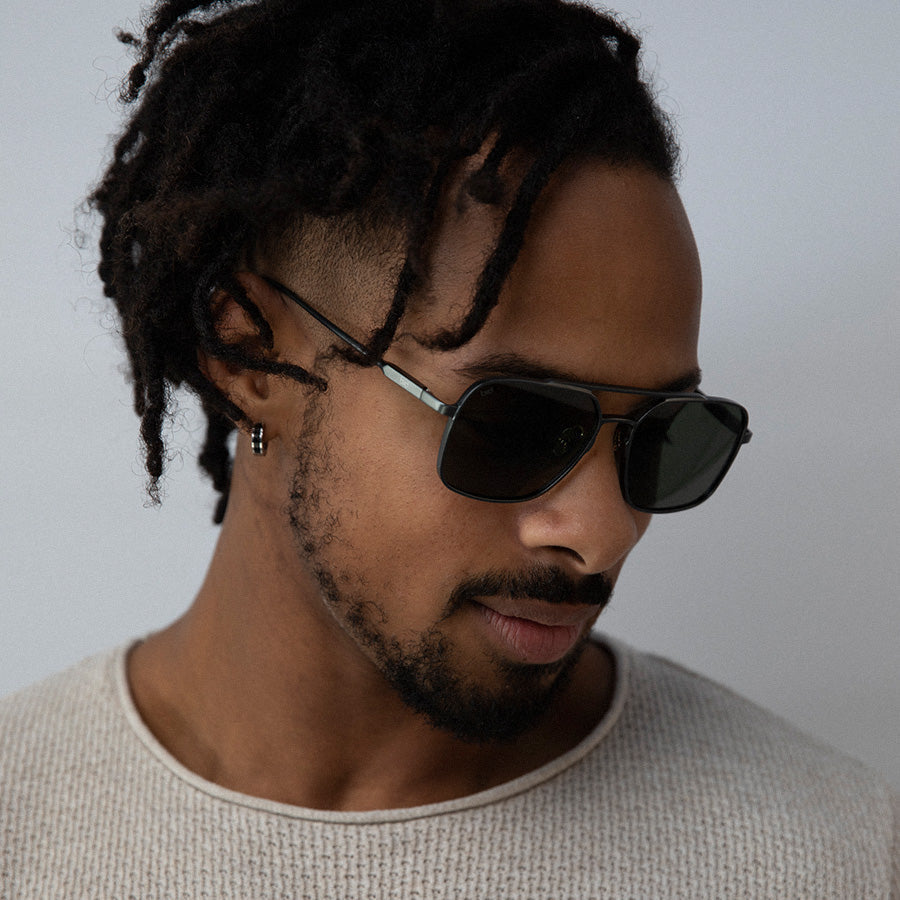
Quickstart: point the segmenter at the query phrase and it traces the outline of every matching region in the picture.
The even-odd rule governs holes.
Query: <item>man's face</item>
[[[333,363],[328,368],[329,391],[297,418],[286,511],[301,563],[322,594],[315,611],[334,632],[332,652],[352,671],[366,671],[389,682],[409,706],[464,740],[505,740],[528,728],[573,674],[593,623],[609,596],[626,556],[648,527],[649,515],[629,509],[621,495],[612,446],[613,426],[603,427],[594,446],[565,479],[543,496],[523,503],[503,504],[472,500],[451,492],[438,480],[436,461],[445,419],[390,382],[376,369]],[[478,376],[551,372],[569,380],[659,388],[695,371],[700,289],[699,265],[689,226],[674,188],[650,173],[589,162],[559,173],[536,207],[521,254],[486,325],[469,344],[453,352],[431,352],[415,340],[457,323],[466,310],[497,226],[483,207],[449,204],[433,253],[429,301],[416,305],[386,357],[425,384],[444,402],[453,402]],[[611,394],[599,397],[603,412],[622,415],[642,403],[639,397]]]

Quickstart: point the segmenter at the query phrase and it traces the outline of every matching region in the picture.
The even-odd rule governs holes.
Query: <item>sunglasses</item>
[[[491,377],[474,382],[454,404],[445,404],[408,373],[382,359],[376,362],[386,377],[447,419],[437,459],[438,476],[447,488],[465,496],[489,502],[523,502],[540,496],[564,478],[591,448],[603,424],[616,426],[613,444],[622,495],[635,510],[654,513],[673,512],[696,506],[711,496],[725,476],[742,445],[750,441],[747,410],[735,402],[694,392],[664,392],[610,385],[515,377]],[[281,283],[264,276],[265,280],[360,354],[371,356],[366,348]],[[646,399],[646,404],[631,416],[605,415],[595,394],[599,392],[632,395]]]

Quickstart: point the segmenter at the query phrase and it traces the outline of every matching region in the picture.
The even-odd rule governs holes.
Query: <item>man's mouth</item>
[[[491,599],[491,606],[478,602],[474,604],[487,627],[490,638],[501,646],[506,653],[519,661],[531,664],[547,664],[557,662],[573,648],[583,633],[588,623],[598,613],[598,606],[551,605],[539,602],[503,601]]]

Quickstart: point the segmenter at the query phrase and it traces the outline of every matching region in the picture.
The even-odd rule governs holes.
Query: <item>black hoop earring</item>
[[[264,425],[261,423],[255,423],[252,428],[250,437],[251,449],[253,454],[259,456],[265,456],[267,449],[267,443],[264,439]]]

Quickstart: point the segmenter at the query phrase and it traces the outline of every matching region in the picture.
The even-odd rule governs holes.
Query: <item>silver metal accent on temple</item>
[[[451,415],[454,410],[454,406],[445,404],[429,392],[425,386],[399,368],[389,363],[381,362],[379,366],[386,377],[435,411],[443,415]]]

